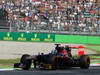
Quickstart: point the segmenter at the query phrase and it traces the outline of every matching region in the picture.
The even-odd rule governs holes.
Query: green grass
[[[0,59],[0,64],[9,65],[9,64],[19,62],[20,59],[16,58],[18,59]]]
[[[100,59],[100,56],[90,56],[91,59]]]
[[[88,48],[95,51],[99,54],[100,54],[100,45],[86,45],[86,48]],[[91,59],[96,59],[100,59],[100,56],[90,56]],[[100,61],[100,60],[99,60],[99,61]]]
[[[96,51],[96,52],[100,53],[100,45],[86,45],[86,48],[89,48]]]
[[[96,63],[100,63],[100,60],[91,60],[91,63],[96,64]]]
[[[16,63],[20,61],[21,60],[17,58],[18,59],[0,59],[0,68],[12,68],[15,62]]]

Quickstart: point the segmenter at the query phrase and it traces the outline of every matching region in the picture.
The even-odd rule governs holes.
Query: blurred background
[[[57,33],[78,34],[87,34],[100,35],[100,0],[0,0],[0,32],[50,32]]]

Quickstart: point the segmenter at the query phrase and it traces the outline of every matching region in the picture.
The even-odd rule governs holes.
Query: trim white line
[[[96,63],[98,64],[90,64],[90,66],[100,66],[100,64]]]
[[[16,69],[13,68],[3,68],[5,69],[0,69],[0,71],[11,71]]]

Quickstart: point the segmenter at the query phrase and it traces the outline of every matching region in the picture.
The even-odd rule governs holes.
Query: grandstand
[[[94,34],[100,34],[100,0],[14,0],[4,0],[0,1],[0,10],[6,10],[4,11],[8,14],[7,15],[1,14],[0,15],[1,16],[6,19],[2,20],[0,17],[0,31],[5,32],[3,31],[18,32],[52,32],[57,33],[55,32],[62,33],[66,33],[85,34],[89,33]]]

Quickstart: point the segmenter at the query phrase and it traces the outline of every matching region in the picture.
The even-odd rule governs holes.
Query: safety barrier
[[[31,41],[36,42],[54,42],[55,40],[55,35],[53,34],[39,33],[32,33],[18,32],[0,32],[0,40],[9,41],[26,41],[33,42]]]
[[[7,41],[17,41],[32,42],[47,42],[62,43],[70,43],[85,44],[100,44],[100,43],[99,40],[100,42],[100,37],[98,36],[92,36],[78,35],[69,35],[61,34],[47,33],[33,33],[19,32],[0,32],[0,40]]]

